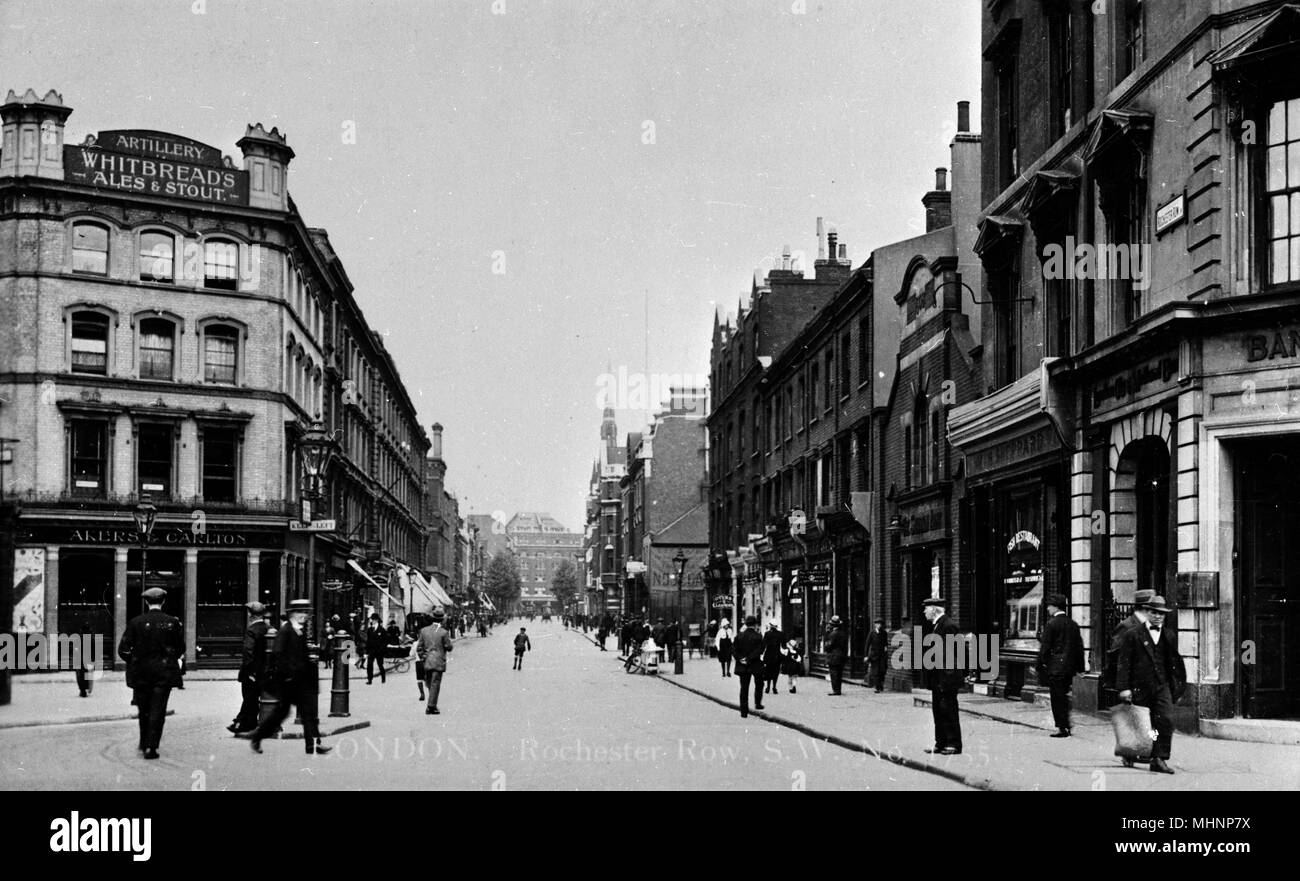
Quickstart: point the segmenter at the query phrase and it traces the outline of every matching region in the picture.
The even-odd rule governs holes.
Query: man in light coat
[[[443,627],[444,613],[441,609],[436,609],[432,614],[433,621],[421,630],[416,646],[417,655],[424,668],[428,695],[425,713],[431,715],[441,713],[437,706],[443,673],[447,670],[447,654],[453,650],[452,640],[447,630]]]

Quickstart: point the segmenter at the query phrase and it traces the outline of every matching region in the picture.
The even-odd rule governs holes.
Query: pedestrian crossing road
[[[137,728],[129,721],[9,729],[0,733],[0,788],[104,790],[406,789],[603,790],[819,790],[963,789],[959,784],[845,749],[754,717],[742,720],[735,711],[649,676],[626,675],[614,651],[601,653],[584,636],[555,622],[528,624],[533,647],[520,671],[513,670],[513,638],[520,624],[499,626],[491,636],[457,639],[444,679],[439,716],[425,715],[413,671],[389,675],[387,683],[352,680],[351,719],[328,719],[329,672],[322,670],[321,716],[327,733],[342,723],[370,722],[367,728],[326,736],[329,755],[305,756],[302,740],[267,740],[262,756],[224,730],[239,705],[239,685],[233,681],[193,681],[172,705],[177,711],[166,723],[158,761],[145,762],[136,751]]]

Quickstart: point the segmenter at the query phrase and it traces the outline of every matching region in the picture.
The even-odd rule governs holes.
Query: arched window
[[[71,319],[71,372],[103,375],[107,375],[108,357],[109,318],[101,313],[88,311],[74,312]]]
[[[1167,582],[1171,535],[1169,519],[1170,503],[1170,458],[1167,445],[1162,438],[1147,438],[1136,443],[1135,514],[1135,533],[1134,542],[1137,559],[1137,589],[1153,589],[1160,593]]]
[[[235,385],[237,378],[238,348],[239,331],[233,327],[219,324],[206,327],[203,333],[204,345],[204,382]]]
[[[235,291],[238,286],[239,247],[235,242],[224,240],[210,240],[204,243],[204,288]]]
[[[139,277],[141,281],[170,282],[174,281],[174,255],[175,239],[170,233],[156,232],[145,232],[140,235],[140,264]]]
[[[107,275],[109,240],[108,228],[102,224],[87,222],[79,222],[72,225],[72,272],[102,275]]]
[[[139,373],[141,379],[174,380],[174,372],[175,325],[169,320],[162,318],[152,318],[139,321]]]

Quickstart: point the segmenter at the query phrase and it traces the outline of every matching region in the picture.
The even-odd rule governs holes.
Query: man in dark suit
[[[830,620],[830,629],[826,638],[826,650],[829,675],[832,690],[828,696],[838,696],[842,694],[842,686],[843,672],[847,662],[848,640],[847,633],[839,616],[834,614]]]
[[[1134,613],[1117,628],[1112,644],[1115,667],[1115,686],[1120,700],[1149,708],[1152,724],[1159,736],[1153,745],[1150,771],[1169,774],[1174,773],[1167,763],[1171,753],[1173,728],[1172,717],[1173,705],[1182,695],[1186,686],[1185,666],[1177,648],[1177,632],[1172,626],[1165,627],[1166,614],[1172,611],[1165,603],[1164,597],[1145,589],[1136,591]]]
[[[1040,639],[1040,650],[1037,665],[1039,678],[1048,684],[1054,721],[1058,731],[1050,736],[1058,738],[1068,737],[1071,733],[1070,694],[1074,675],[1084,672],[1084,650],[1079,626],[1066,612],[1068,602],[1063,595],[1055,594],[1047,598],[1046,604],[1049,617]]]
[[[866,655],[869,662],[870,679],[876,693],[882,693],[886,669],[889,638],[882,619],[876,619],[872,630],[868,636],[866,647]]]
[[[961,637],[960,628],[947,613],[947,600],[933,596],[923,602],[923,613],[931,625],[931,632],[942,641],[941,664],[938,669],[928,669],[924,671],[926,683],[932,693],[932,709],[935,733],[935,747],[924,750],[928,753],[947,755],[959,754],[963,751],[957,696],[965,680],[965,669],[959,665],[950,648],[954,640]]]
[[[740,680],[740,713],[743,719],[749,715],[748,692],[752,678],[754,688],[754,709],[763,710],[762,697],[762,686],[764,666],[762,661],[763,647],[763,639],[757,628],[759,619],[751,615],[745,619],[745,628],[735,639],[733,647],[736,670]]]
[[[261,741],[278,730],[292,707],[296,706],[302,720],[305,746],[307,755],[328,753],[332,747],[317,746],[319,735],[317,708],[319,685],[316,659],[311,656],[307,640],[306,623],[312,609],[310,600],[302,599],[289,602],[289,619],[277,632],[273,648],[274,678],[278,700],[275,710],[252,732],[250,743],[253,752],[262,753]]]
[[[244,637],[242,657],[237,679],[241,683],[242,703],[239,713],[228,730],[235,734],[245,733],[256,729],[258,721],[260,692],[265,681],[267,635],[270,626],[266,618],[266,608],[264,604],[254,601],[246,605],[249,615],[249,623]]]
[[[386,683],[385,658],[385,649],[389,642],[389,633],[382,625],[379,614],[371,614],[365,633],[367,684],[372,684],[375,664],[378,663],[381,683]]]
[[[170,692],[181,680],[180,662],[185,650],[183,626],[180,620],[161,611],[167,592],[160,588],[150,588],[141,594],[147,605],[147,611],[129,621],[118,647],[118,655],[127,665],[127,677],[131,685],[138,714],[140,736],[138,748],[147,760],[159,759],[158,749],[164,725]]]

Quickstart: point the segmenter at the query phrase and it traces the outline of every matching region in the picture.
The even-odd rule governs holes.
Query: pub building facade
[[[957,104],[957,130],[950,145],[951,188],[947,168],[936,169],[935,187],[920,199],[925,210],[925,234],[875,248],[869,262],[875,289],[874,299],[892,333],[875,348],[879,464],[877,490],[880,502],[875,531],[880,538],[873,575],[872,617],[883,619],[887,630],[901,630],[909,636],[913,627],[922,624],[921,603],[929,596],[942,596],[951,602],[949,613],[964,626],[970,627],[970,593],[962,589],[959,519],[961,484],[960,462],[946,440],[951,409],[979,395],[981,388],[977,349],[984,296],[980,268],[971,250],[975,219],[980,209],[980,135],[970,130],[969,102]],[[905,690],[915,684],[911,671],[890,668],[886,680],[888,687]]]
[[[63,143],[70,110],[55,91],[40,97],[30,90],[0,105],[0,436],[17,440],[6,468],[5,495],[18,506],[14,554],[17,591],[12,627],[56,633],[89,629],[117,643],[129,618],[141,611],[142,585],[167,588],[166,611],[183,619],[189,664],[237,655],[251,599],[281,610],[289,597],[318,596],[323,581],[347,579],[356,540],[290,528],[305,515],[298,441],[316,419],[341,429],[337,387],[349,375],[338,357],[343,339],[373,334],[356,334],[358,311],[322,231],[308,230],[288,196],[286,170],[294,154],[278,131],[251,125],[240,142],[242,168],[211,146],[177,135],[133,129],[101,132],[74,146]],[[159,512],[146,554],[132,514],[146,495]],[[341,489],[336,480],[313,513],[348,522],[332,497]],[[427,444],[417,427],[409,441],[421,458]],[[359,478],[373,497],[373,470]],[[336,471],[353,460],[336,456]]]
[[[994,314],[984,329],[986,396],[951,413],[949,439],[964,453],[972,562],[968,577],[1014,653],[1035,651],[1033,594],[1067,593],[1088,649],[1089,671],[1075,681],[1079,706],[1103,709],[1116,699],[1098,683],[1106,645],[1115,624],[1130,613],[1135,590],[1153,587],[1171,602],[1190,687],[1177,708],[1177,725],[1220,736],[1251,737],[1234,719],[1279,720],[1300,716],[1300,552],[1296,494],[1300,463],[1300,362],[1300,170],[1286,158],[1300,139],[1300,87],[1295,83],[1300,6],[1275,2],[1184,3],[1179,16],[1148,16],[1147,4],[1110,4],[1112,14],[1091,16],[1083,5],[1004,0],[984,11],[986,153],[984,210],[976,250],[984,266]],[[1032,665],[1007,669],[998,687],[1013,695],[1033,684]]]

